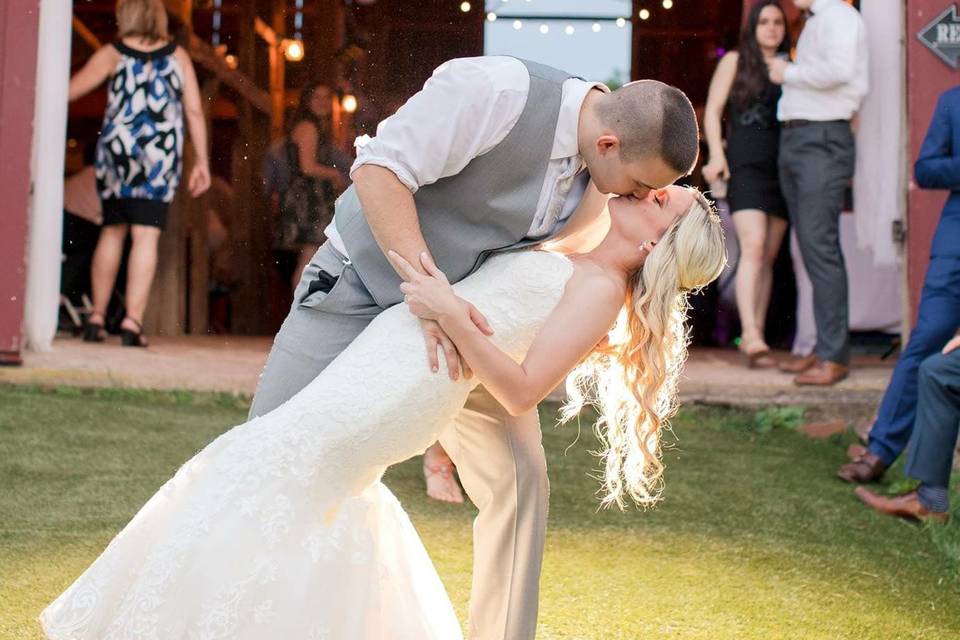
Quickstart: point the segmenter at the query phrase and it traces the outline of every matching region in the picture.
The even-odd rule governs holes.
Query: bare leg
[[[442,502],[463,503],[463,496],[462,491],[455,477],[455,468],[452,461],[440,443],[436,442],[426,450],[423,456],[423,470],[428,497]]]
[[[125,224],[117,224],[102,227],[92,261],[91,272],[93,303],[92,321],[98,319],[102,323],[111,297],[122,256],[125,239],[129,226]]]
[[[131,229],[132,241],[132,246],[129,259],[126,293],[126,302],[127,314],[120,327],[136,332],[141,331],[141,325],[148,300],[157,264],[158,242],[161,231],[158,227],[142,225],[132,225]]]
[[[767,216],[767,222],[761,270],[757,288],[756,311],[756,320],[762,337],[765,333],[765,325],[772,291],[773,275],[773,270],[788,224],[787,220],[772,216]]]
[[[732,217],[740,248],[740,255],[735,281],[737,305],[742,329],[740,349],[747,355],[768,350],[762,331],[762,323],[757,316],[759,289],[763,264],[767,217],[761,210],[749,209],[735,212]]]
[[[292,286],[295,290],[301,279],[302,273],[320,247],[317,245],[303,245],[299,251],[297,264],[292,275]]]

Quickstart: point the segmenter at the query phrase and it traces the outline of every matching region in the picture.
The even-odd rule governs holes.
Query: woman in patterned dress
[[[163,0],[118,0],[116,11],[118,41],[101,47],[70,81],[69,100],[84,96],[109,78],[107,105],[96,152],[96,178],[105,218],[92,264],[93,310],[88,319],[84,339],[95,343],[105,340],[105,314],[114,285],[128,232],[132,238],[126,285],[126,315],[121,324],[122,345],[146,347],[142,321],[157,263],[158,239],[165,225],[168,205],[173,200],[181,174],[185,116],[195,153],[195,163],[187,183],[192,196],[197,197],[210,187],[207,147],[207,133],[196,76],[187,52],[170,39]]]
[[[326,239],[324,231],[333,219],[335,200],[348,184],[347,174],[352,158],[335,147],[332,136],[332,93],[326,85],[310,84],[302,89],[298,108],[291,121],[292,125],[285,147],[288,163],[292,170],[291,181],[281,195],[280,215],[275,240],[275,249],[296,252],[297,263],[292,276],[292,287],[296,287],[303,270]]]

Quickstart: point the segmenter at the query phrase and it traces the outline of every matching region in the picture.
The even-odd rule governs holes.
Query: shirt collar
[[[562,89],[562,98],[551,156],[551,160],[563,159],[579,155],[578,136],[578,128],[580,113],[583,103],[590,90],[597,88],[604,92],[611,91],[601,82],[589,82],[574,78],[564,82]]]

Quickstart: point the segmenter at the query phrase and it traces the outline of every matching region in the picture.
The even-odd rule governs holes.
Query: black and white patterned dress
[[[177,45],[173,43],[149,52],[137,50],[120,42],[112,44],[120,54],[120,60],[109,81],[105,114],[96,152],[96,175],[99,194],[104,204],[105,222],[138,220],[118,220],[109,214],[136,209],[161,209],[165,213],[166,205],[172,201],[180,181],[184,133],[182,97],[183,71],[174,54]]]

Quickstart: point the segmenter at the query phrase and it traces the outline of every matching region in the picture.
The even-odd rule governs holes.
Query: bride
[[[715,279],[725,264],[723,233],[709,202],[696,190],[675,186],[653,192],[645,199],[622,197],[609,200],[611,227],[603,241],[589,253],[567,257],[537,249],[492,256],[476,273],[451,287],[426,254],[420,258],[429,275],[422,275],[394,252],[388,256],[407,281],[402,286],[407,303],[383,311],[339,357],[298,394],[277,409],[225,432],[185,464],[141,509],[99,557],[39,618],[47,637],[58,640],[209,639],[357,640],[462,638],[451,603],[409,519],[381,480],[386,467],[421,453],[439,437],[477,384],[483,384],[507,411],[519,413],[537,405],[572,369],[573,394],[563,414],[569,419],[588,401],[600,411],[597,429],[605,444],[604,503],[622,506],[629,499],[644,505],[655,503],[661,489],[660,431],[674,409],[677,378],[686,353],[685,295]],[[476,376],[456,381],[423,367],[423,344],[417,316],[439,320]],[[482,311],[495,331],[491,338],[481,333],[469,318],[469,301]]]

